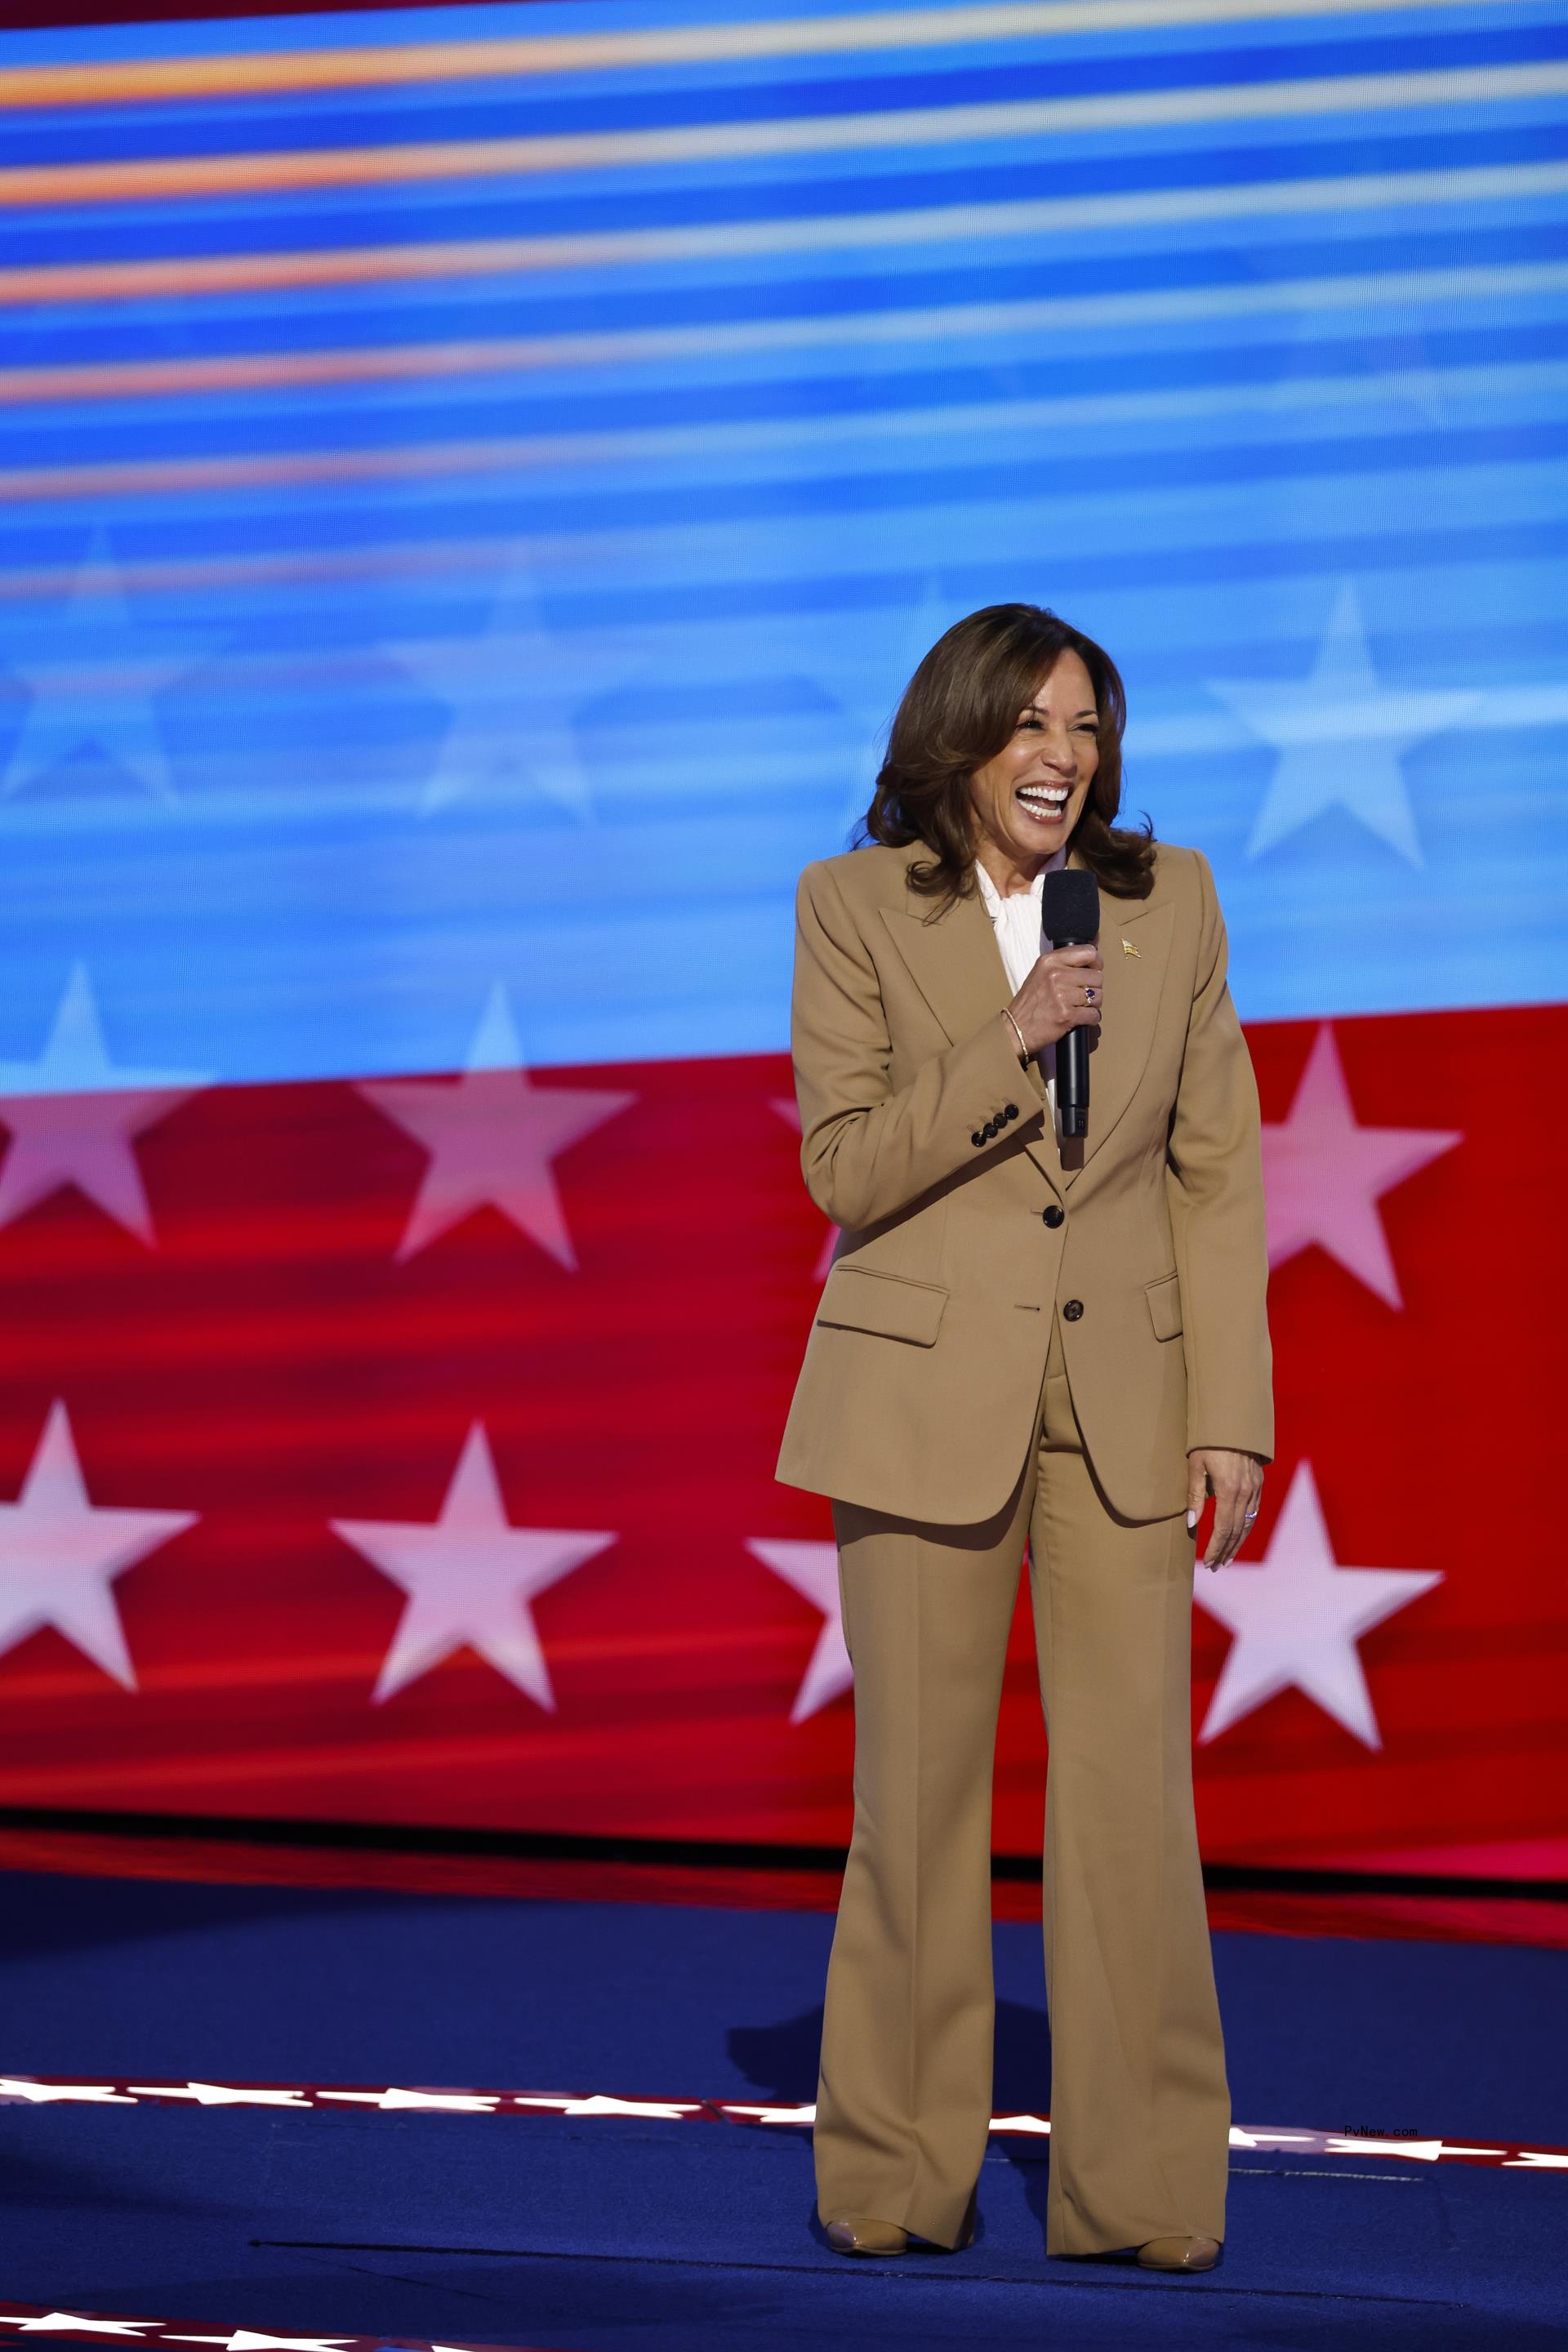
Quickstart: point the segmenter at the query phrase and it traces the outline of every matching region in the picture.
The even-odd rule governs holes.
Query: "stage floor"
[[[714,2352],[848,2345],[943,2347],[984,2336],[999,2345],[1558,2347],[1568,2333],[1568,2168],[1277,2145],[1235,2149],[1225,2261],[1206,2278],[1165,2281],[1120,2264],[1047,2262],[1042,2250],[1047,2137],[1026,2130],[995,2137],[983,2172],[978,2240],[965,2254],[850,2264],[827,2253],[813,2226],[809,2137],[801,2126],[642,2110],[705,2100],[787,2109],[812,2097],[828,1915],[709,1904],[521,1899],[14,1872],[0,1876],[0,2067],[10,2079],[58,2077],[100,2095],[24,2098],[1,2112],[0,2323],[19,2335],[28,2311],[164,2319],[225,2345],[232,2334]],[[1568,1952],[1520,1946],[1220,1931],[1215,1939],[1237,2123],[1458,2147],[1568,2142]],[[999,2114],[1043,2109],[1049,2069],[1037,1930],[1005,1919],[996,1925]],[[506,2090],[626,2102],[624,2109],[441,2112],[359,2099],[301,2103],[299,2085]],[[134,2086],[188,2086],[184,2098],[116,2103]],[[238,2085],[278,2085],[257,2104],[232,2103]]]

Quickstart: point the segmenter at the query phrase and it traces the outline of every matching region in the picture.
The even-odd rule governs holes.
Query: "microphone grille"
[[[1042,892],[1042,935],[1056,941],[1085,942],[1095,938],[1100,923],[1099,888],[1094,875],[1079,869],[1065,868],[1046,874]]]

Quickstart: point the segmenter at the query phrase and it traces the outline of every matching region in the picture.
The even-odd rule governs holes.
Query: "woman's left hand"
[[[1215,1498],[1215,1520],[1205,1555],[1205,1565],[1215,1570],[1232,1559],[1258,1516],[1263,1479],[1263,1463],[1248,1452],[1206,1447],[1189,1452],[1188,1526],[1194,1528],[1207,1493]]]

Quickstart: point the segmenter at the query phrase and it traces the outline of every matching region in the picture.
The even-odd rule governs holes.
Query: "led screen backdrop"
[[[1247,1560],[1198,1588],[1194,1687],[1203,1831],[1211,1857],[1543,1874],[1568,1869],[1560,1420],[1562,1083],[1568,1041],[1568,30],[1559,7],[1121,0],[885,9],[545,4],[16,34],[0,42],[0,1803],[806,1840],[844,1836],[851,1727],[825,1504],[773,1483],[775,1444],[830,1239],[801,1188],[786,1045],[793,884],[865,806],[879,730],[918,653],[963,611],[1008,596],[1049,602],[1111,647],[1130,683],[1129,802],[1214,861],[1266,1116],[1281,1449]],[[1025,1851],[1038,1834],[1043,1742],[1021,1642],[1004,1704],[997,1842]]]

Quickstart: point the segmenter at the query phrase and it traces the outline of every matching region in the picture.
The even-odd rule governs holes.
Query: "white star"
[[[1040,2136],[1048,2136],[1051,2128],[1049,2118],[1027,2113],[1007,2116],[993,2116],[988,2127],[991,2132]]]
[[[825,1280],[833,1262],[834,1252],[839,1228],[830,1221],[813,1271],[813,1279],[819,1281]],[[791,1097],[772,1097],[772,1108],[798,1138],[802,1131],[798,1104]]]
[[[747,1539],[747,1549],[821,1612],[824,1621],[791,1712],[791,1724],[800,1724],[851,1687],[852,1671],[842,1628],[837,1546],[831,1541]]]
[[[384,2091],[321,2091],[318,2095],[320,2098],[371,2105],[384,2111],[436,2110],[471,2113],[495,2113],[500,2104],[500,2095],[430,2093],[391,2087]]]
[[[1326,2135],[1324,2145],[1326,2154],[1347,2156],[1379,2156],[1429,2162],[1474,2156],[1496,2155],[1499,2151],[1495,2147],[1447,2143],[1441,2138],[1395,2138],[1361,2135],[1348,2136]]]
[[[1464,1139],[1460,1132],[1358,1127],[1332,1029],[1326,1023],[1319,1029],[1284,1122],[1262,1127],[1262,1150],[1269,1264],[1276,1266],[1316,1244],[1394,1308],[1402,1307],[1402,1295],[1377,1202],[1387,1192]]]
[[[647,2119],[679,2120],[700,2112],[700,2104],[621,2099],[606,2095],[573,2098],[553,2096],[517,2095],[513,2103],[520,2106],[550,2108],[565,2117],[605,2116],[636,2116]]]
[[[111,2321],[56,2311],[10,2322],[21,2332],[54,2332],[78,2334],[96,2334],[141,2339],[141,2330],[159,2325],[154,2321],[142,2322]]]
[[[1196,1582],[1194,1598],[1235,1634],[1198,1738],[1205,1743],[1283,1690],[1298,1687],[1370,1748],[1382,1744],[1356,1644],[1359,1637],[1442,1580],[1442,1572],[1341,1566],[1333,1558],[1310,1466],[1305,1460],[1299,1465],[1261,1564],[1237,1563]]]
[[[616,1540],[615,1533],[518,1528],[509,1524],[483,1423],[474,1423],[435,1524],[331,1521],[332,1529],[410,1596],[373,1695],[379,1703],[466,1645],[471,1647],[542,1707],[552,1711],[556,1703],[529,1602]]]
[[[362,2340],[352,2337],[335,2339],[288,2337],[241,2329],[226,2336],[178,2334],[165,2328],[163,2340],[168,2342],[205,2345],[222,2347],[222,2352],[348,2352],[348,2347]],[[428,2352],[438,2352],[438,2347],[431,2347]]]
[[[9,797],[92,752],[165,803],[176,797],[154,708],[154,697],[186,667],[185,663],[150,657],[130,617],[119,576],[100,533],[89,551],[64,611],[53,616],[35,658],[6,664],[29,689],[29,703],[4,772],[3,795]]]
[[[0,2077],[0,2102],[26,2101],[30,2104],[66,2102],[105,2104],[135,2104],[134,2100],[112,2086],[85,2084],[47,2084],[23,2078]]]
[[[1478,691],[1393,690],[1381,686],[1372,663],[1354,586],[1347,582],[1340,592],[1310,675],[1300,683],[1250,679],[1208,680],[1208,687],[1252,731],[1279,751],[1279,760],[1247,844],[1247,855],[1255,857],[1326,810],[1342,806],[1414,866],[1424,862],[1399,761],[1415,744],[1451,728],[1483,699]]]
[[[487,628],[469,638],[396,646],[397,658],[436,698],[451,706],[454,714],[420,803],[429,813],[467,795],[510,794],[529,784],[579,821],[591,821],[594,812],[574,726],[574,713],[624,672],[629,650],[624,637],[554,633],[545,625],[536,587],[526,571],[514,569],[502,582]]]
[[[237,2328],[226,2340],[228,2352],[344,2352],[357,2340],[353,2337],[333,2339],[283,2336]]]
[[[237,2088],[191,2080],[184,2084],[128,2085],[128,2089],[139,2097],[162,2100],[187,2099],[205,2106],[247,2105],[298,2108],[310,2106],[310,2100],[300,2090],[279,2088]]]
[[[198,1513],[96,1507],[88,1499],[63,1401],[52,1405],[18,1500],[0,1505],[0,1654],[47,1625],[53,1627],[128,1690],[137,1685],[110,1584],[120,1573],[196,1522]]]
[[[637,1099],[632,1093],[576,1087],[537,1088],[524,1068],[505,991],[495,983],[469,1052],[464,1075],[458,1078],[365,1082],[359,1091],[429,1151],[430,1159],[396,1255],[405,1261],[481,1207],[493,1206],[570,1271],[578,1265],[552,1167],[554,1157]]]
[[[156,1247],[156,1234],[131,1139],[211,1082],[201,1074],[114,1066],[108,1057],[88,972],[79,962],[72,969],[42,1054],[34,1061],[0,1063],[0,1120],[10,1132],[10,1143],[0,1169],[0,1226],[9,1223],[55,1192],[70,1184],[149,1246]]]

